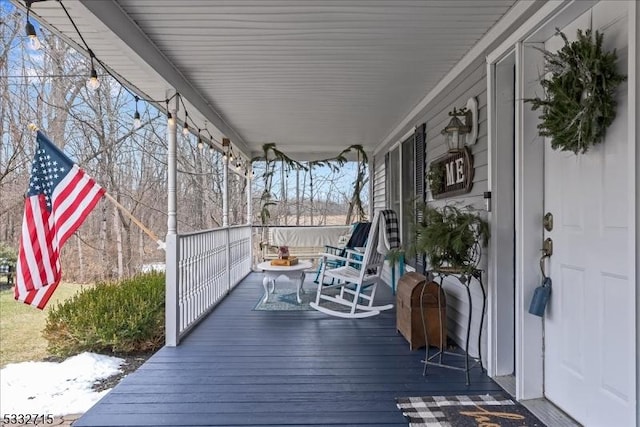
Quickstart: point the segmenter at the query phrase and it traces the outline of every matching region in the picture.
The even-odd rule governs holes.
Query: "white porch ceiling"
[[[257,152],[265,142],[275,142],[280,149],[299,158],[336,154],[350,144],[362,144],[371,153],[381,142],[404,132],[402,121],[420,102],[515,4],[516,0],[209,0],[63,0],[94,54],[149,98],[164,99],[167,88],[176,88],[188,102],[189,114],[203,125],[206,118],[217,139],[226,136],[246,154]],[[77,42],[78,38],[57,1],[33,3],[32,10],[54,30]]]

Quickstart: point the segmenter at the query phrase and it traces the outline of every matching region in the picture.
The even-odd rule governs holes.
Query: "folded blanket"
[[[399,249],[401,244],[397,214],[392,210],[381,210],[379,218],[379,233],[378,244],[377,251],[385,256],[390,250]]]

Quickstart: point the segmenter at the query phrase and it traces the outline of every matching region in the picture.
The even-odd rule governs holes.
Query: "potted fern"
[[[447,205],[440,207],[432,207],[422,203],[418,208],[419,214],[412,224],[412,231],[415,237],[406,250],[408,255],[423,254],[425,255],[432,270],[445,270],[470,274],[477,268],[480,258],[481,247],[485,247],[490,236],[488,223],[480,215],[478,211],[470,207],[461,208],[451,205]]]

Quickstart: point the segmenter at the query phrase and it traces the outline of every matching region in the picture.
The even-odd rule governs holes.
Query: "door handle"
[[[542,255],[540,259],[540,268],[542,275],[544,279],[548,278],[545,272],[545,259],[551,257],[553,253],[553,242],[551,238],[548,238],[543,241]]]
[[[548,277],[545,272],[545,259],[548,258],[548,255],[543,254],[540,259],[540,269],[543,279],[547,279]]]

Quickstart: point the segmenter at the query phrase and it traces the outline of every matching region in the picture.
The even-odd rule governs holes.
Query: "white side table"
[[[263,271],[264,275],[263,282],[263,286],[265,291],[265,295],[263,299],[263,303],[268,302],[269,293],[275,292],[275,282],[278,277],[285,276],[290,280],[298,280],[297,287],[297,300],[298,304],[302,303],[300,295],[303,292],[302,285],[305,279],[305,270],[310,270],[312,267],[312,263],[308,261],[300,261],[296,264],[291,266],[277,266],[271,265],[270,261],[266,261],[257,265],[257,268]],[[270,283],[272,284],[271,291],[269,292],[268,285]]]

